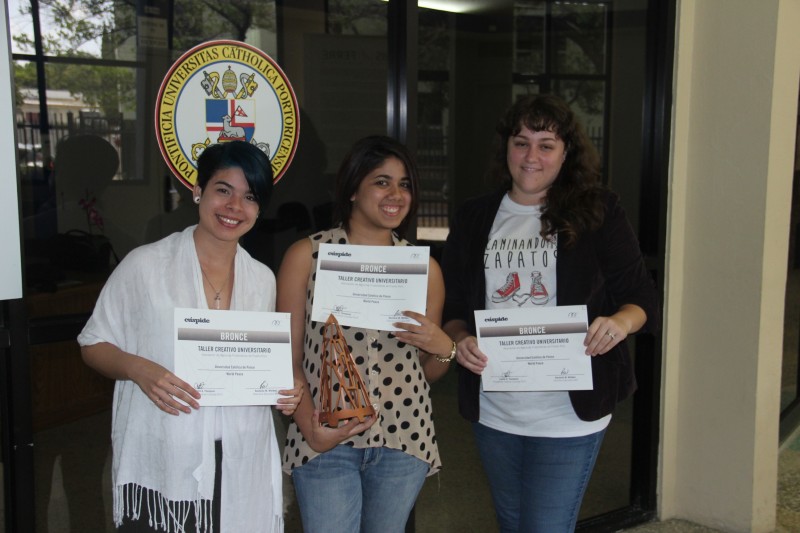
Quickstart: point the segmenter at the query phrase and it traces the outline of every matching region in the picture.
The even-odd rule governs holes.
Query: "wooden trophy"
[[[320,387],[319,418],[320,422],[334,428],[338,426],[340,421],[356,417],[362,423],[366,417],[375,415],[375,411],[369,402],[369,396],[364,383],[359,373],[337,320],[331,313],[324,328]]]

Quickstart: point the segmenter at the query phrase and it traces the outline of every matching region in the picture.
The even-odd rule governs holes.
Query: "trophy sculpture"
[[[349,350],[341,329],[334,315],[330,314],[324,328],[320,386],[319,421],[331,427],[338,427],[339,421],[357,417],[359,421],[363,422],[366,416],[375,416],[375,411],[368,401],[368,393]]]

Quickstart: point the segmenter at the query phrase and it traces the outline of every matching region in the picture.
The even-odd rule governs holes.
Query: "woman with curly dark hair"
[[[646,326],[650,331],[658,328],[659,312],[656,289],[645,267],[637,241],[616,195],[601,186],[599,157],[573,112],[561,98],[546,95],[523,98],[513,104],[497,127],[499,143],[492,172],[503,184],[496,192],[467,202],[459,211],[448,238],[442,263],[446,288],[444,329],[456,342],[459,367],[459,410],[472,423],[476,442],[489,482],[501,532],[573,532],[581,502],[614,406],[635,391],[635,379],[624,338]],[[480,350],[475,334],[474,310],[509,308],[536,308],[559,305],[586,305],[589,325],[584,341],[586,355],[592,357],[593,390],[574,391],[483,391],[481,376],[491,355]]]

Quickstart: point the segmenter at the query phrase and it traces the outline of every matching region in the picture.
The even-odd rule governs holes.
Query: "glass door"
[[[659,227],[640,215],[660,208],[659,194],[643,194],[652,185],[649,165],[658,165],[652,151],[659,141],[649,121],[658,113],[653,107],[655,42],[672,31],[661,17],[661,30],[655,13],[668,7],[664,2],[643,0],[566,2],[548,0],[518,0],[461,10],[455,5],[418,10],[418,149],[423,189],[417,235],[435,250],[441,250],[451,216],[466,199],[489,191],[494,185],[485,178],[494,150],[494,128],[505,108],[521,95],[555,93],[567,100],[581,119],[603,159],[603,179],[620,196],[629,219],[639,231],[646,257],[656,279],[660,276],[659,246],[645,244],[663,242]],[[617,406],[580,513],[580,528],[595,530],[654,514],[654,475],[658,420],[658,349],[652,336],[628,341],[637,366],[638,394]],[[472,430],[455,409],[456,375],[451,373],[432,387],[438,435],[444,466],[439,482],[427,485],[417,504],[418,531],[495,530],[491,499],[472,440]],[[458,504],[443,512],[439,493],[458,492]]]
[[[35,456],[28,515],[36,517],[36,531],[111,531],[110,409],[113,384],[84,366],[75,341],[109,272],[131,249],[193,224],[197,216],[187,190],[169,175],[153,137],[152,111],[160,82],[172,62],[186,49],[209,39],[238,39],[258,47],[276,59],[292,82],[300,107],[300,137],[294,162],[276,186],[266,217],[243,242],[250,253],[275,271],[291,242],[331,224],[333,181],[343,155],[352,142],[365,134],[406,132],[420,164],[422,179],[417,238],[439,254],[455,210],[467,199],[489,189],[484,174],[491,157],[494,126],[504,109],[520,94],[554,91],[571,101],[588,125],[604,159],[604,179],[621,196],[657,280],[663,263],[662,192],[665,130],[671,57],[665,55],[672,32],[671,0],[469,2],[466,13],[417,7],[401,0],[322,0],[219,3],[214,10],[201,0],[112,0],[63,3],[32,0],[7,1],[15,83],[13,88],[25,270],[24,298],[11,317],[23,318],[21,351],[31,370],[16,381],[29,384],[28,407],[19,399],[16,408],[27,409]],[[639,338],[634,350],[640,389],[615,415],[581,514],[583,528],[600,528],[597,516],[617,514],[616,525],[653,514],[658,420],[658,341]],[[454,370],[431,388],[444,470],[423,487],[412,526],[418,531],[493,531],[492,505],[468,425],[457,414]],[[290,481],[286,478],[286,532],[301,530]],[[410,80],[416,84],[403,96],[402,85]]]
[[[5,165],[0,184],[0,248],[3,252],[0,262],[0,473],[2,480],[0,487],[0,533],[7,531],[29,531],[33,529],[33,519],[29,503],[33,497],[33,489],[29,473],[32,460],[32,438],[29,417],[30,392],[28,386],[29,366],[25,351],[25,338],[24,319],[21,314],[22,280],[17,166],[14,142],[7,139],[14,139],[13,112],[14,91],[11,85],[11,54],[8,31],[8,7],[5,3],[0,5],[0,81],[0,136],[7,141],[0,145],[0,159]]]
[[[276,187],[268,213],[243,243],[251,254],[276,271],[285,249],[298,238],[331,224],[333,178],[343,154],[359,136],[387,131],[387,3],[379,1],[252,2],[245,5],[185,0],[75,2],[69,3],[10,0],[8,4],[15,82],[15,120],[21,189],[19,195],[24,243],[24,307],[16,316],[23,317],[30,374],[20,383],[29,383],[29,413],[35,459],[28,464],[36,490],[25,511],[40,532],[111,531],[110,427],[113,384],[83,364],[76,340],[108,275],[130,250],[196,223],[196,211],[184,187],[169,175],[154,140],[152,114],[157,89],[171,63],[185,50],[210,39],[238,39],[258,47],[277,60],[292,82],[300,104],[301,138],[293,164]],[[296,508],[288,507],[287,531],[299,531]]]

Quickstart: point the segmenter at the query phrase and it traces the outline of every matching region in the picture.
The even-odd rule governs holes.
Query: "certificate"
[[[290,324],[290,314],[284,313],[176,308],[174,312],[174,351],[175,375],[187,382],[201,394],[200,406],[273,405],[280,396],[277,391],[293,388],[293,378]]]
[[[429,255],[429,247],[337,245],[324,243],[320,245],[317,264],[314,298],[311,319],[324,323],[332,312],[341,325],[354,326],[369,329],[396,331],[395,322],[417,323],[401,313],[409,310],[424,314],[426,308]]]
[[[591,357],[586,355],[583,343],[588,330],[586,306],[557,306],[537,309],[503,309],[475,311],[478,345],[488,358],[488,363],[482,374],[482,383],[484,391],[532,391],[589,390],[593,388],[591,364]]]

